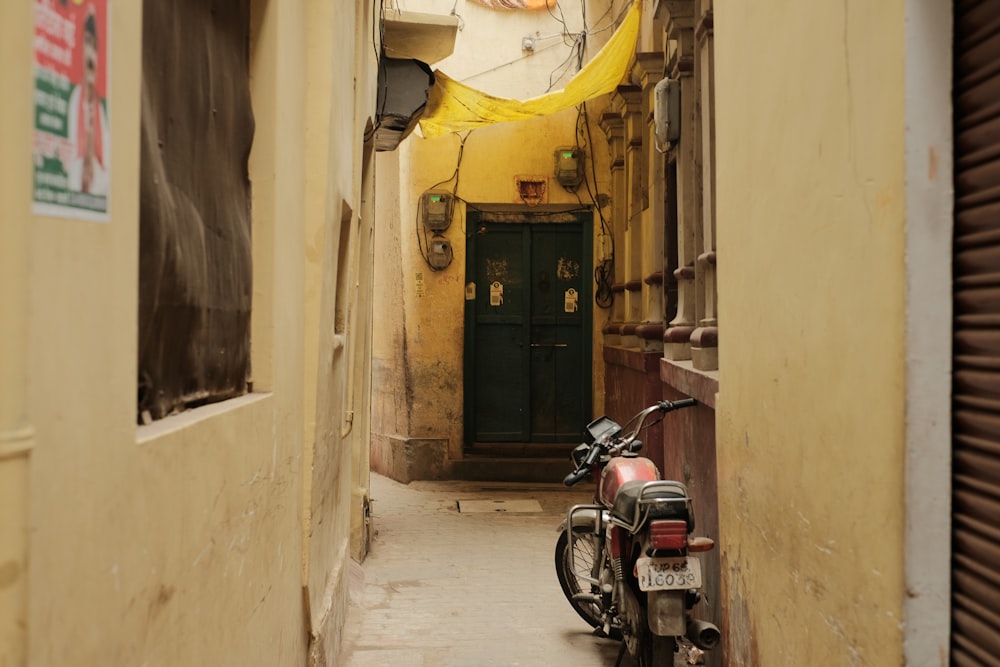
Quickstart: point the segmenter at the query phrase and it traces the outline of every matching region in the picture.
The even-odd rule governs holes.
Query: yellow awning
[[[453,80],[440,71],[434,71],[435,82],[430,92],[427,107],[419,124],[423,137],[430,138],[450,133],[474,129],[491,124],[525,119],[550,114],[577,106],[583,102],[613,91],[625,79],[634,54],[638,34],[641,3],[636,0],[623,21],[614,34],[593,59],[582,68],[563,89],[524,101],[494,97]]]

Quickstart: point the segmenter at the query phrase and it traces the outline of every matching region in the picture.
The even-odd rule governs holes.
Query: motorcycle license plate
[[[700,562],[697,557],[674,557],[672,558],[639,558],[636,563],[636,572],[640,589],[644,591],[696,589],[702,587],[702,576]]]

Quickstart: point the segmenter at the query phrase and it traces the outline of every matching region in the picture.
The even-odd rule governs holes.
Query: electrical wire
[[[382,98],[382,104],[376,106],[375,121],[370,129],[365,132],[364,141],[368,142],[374,137],[379,128],[388,98],[388,75],[382,71],[382,61],[384,57],[384,30],[385,0],[372,0],[372,33],[371,37],[373,50],[375,58],[376,83]],[[375,21],[376,4],[378,17]],[[379,33],[376,37],[376,27]]]
[[[458,0],[455,0],[452,8],[450,12],[450,16],[455,16],[459,22],[458,31],[464,31],[465,25],[464,19],[461,15],[456,12],[457,8]]]
[[[536,49],[531,53],[500,64],[493,67],[465,77],[460,80],[461,83],[466,83],[471,80],[486,74],[492,73],[508,66],[513,65],[529,58],[541,52],[560,46],[560,43],[555,43]]]
[[[444,267],[436,267],[431,264],[428,251],[431,240],[428,236],[428,231],[426,227],[421,225],[424,197],[420,196],[418,200],[415,224],[419,250],[422,258],[432,271],[442,271]],[[451,191],[452,199],[456,201],[460,200],[457,194],[460,178],[460,168],[463,160],[466,141],[471,134],[471,130],[462,135],[456,134],[460,143],[455,168],[451,176],[428,187],[425,192],[434,190],[441,186],[454,181]]]
[[[586,42],[586,33],[582,32],[576,35],[570,52],[564,60],[550,72],[549,79],[549,84],[546,92],[551,91],[555,84],[563,78],[569,70],[569,63],[575,59],[576,69],[574,73],[582,69],[583,56]],[[562,72],[557,78],[553,79],[556,73],[562,70]]]
[[[585,101],[578,108],[576,124],[576,135],[577,143],[583,150],[590,162],[590,170],[585,170],[584,181],[588,195],[599,218],[603,235],[607,238],[610,245],[608,258],[601,260],[594,268],[594,278],[596,286],[594,296],[595,304],[602,308],[609,308],[613,304],[614,296],[612,286],[614,271],[614,239],[613,230],[604,215],[601,205],[595,192],[597,188],[596,161],[592,150],[593,142],[590,124]],[[582,199],[577,191],[577,198],[583,206]],[[591,189],[590,177],[594,178],[594,185]]]

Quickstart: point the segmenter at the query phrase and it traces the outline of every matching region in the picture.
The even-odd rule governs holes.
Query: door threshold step
[[[480,456],[468,456],[452,462],[452,479],[468,481],[520,482],[541,483],[559,483],[572,470],[572,465],[567,456],[556,459],[552,458],[523,458]]]
[[[576,447],[578,443],[475,443],[464,452],[466,457],[479,457],[484,456],[500,458],[510,457],[523,458],[542,458],[559,459],[568,461],[572,450]]]

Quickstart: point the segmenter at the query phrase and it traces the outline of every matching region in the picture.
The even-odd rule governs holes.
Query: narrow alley
[[[0,654],[0,667],[632,667],[615,640],[597,636],[566,599],[554,566],[559,524],[597,487],[615,521],[585,507],[559,545],[562,582],[598,626],[610,617],[638,662],[709,667],[1000,667],[1000,0],[365,0],[0,0]]]
[[[567,491],[560,486],[469,482],[412,482],[409,486],[372,474],[373,513],[377,533],[366,561],[352,573],[350,602],[339,664],[345,667],[380,667],[389,665],[437,667],[571,665],[579,667],[609,667],[615,664],[619,643],[595,637],[564,599],[554,572],[553,553],[559,522],[570,504],[588,501],[586,490]]]

